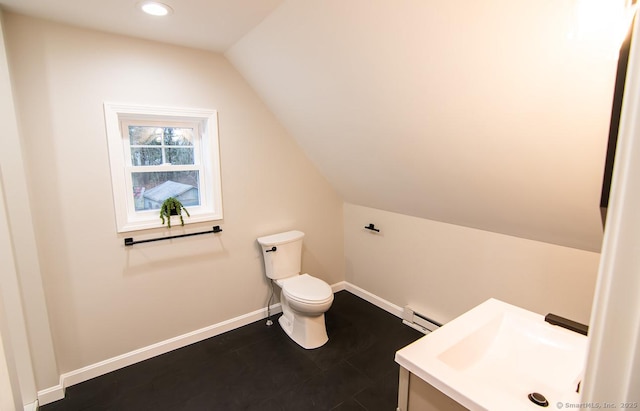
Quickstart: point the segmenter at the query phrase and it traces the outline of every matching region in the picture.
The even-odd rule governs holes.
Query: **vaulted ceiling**
[[[602,237],[599,202],[618,49],[610,26],[586,21],[578,7],[580,0],[500,0],[457,2],[429,0],[354,0],[292,1],[268,0],[164,1],[175,9],[167,23],[134,14],[135,0],[111,0],[101,5],[83,0],[0,0],[3,8],[93,28],[222,52],[249,82],[310,158],[346,201],[359,205],[582,249],[599,251]],[[64,7],[79,7],[75,13]]]
[[[607,138],[617,51],[605,43],[601,33],[579,33],[572,2],[501,0],[473,2],[409,1],[356,1],[286,2],[226,52],[230,61],[241,71],[328,179],[348,202],[420,217],[584,249],[599,250],[602,233],[599,200]]]

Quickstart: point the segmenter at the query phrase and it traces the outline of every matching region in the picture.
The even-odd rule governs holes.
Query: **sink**
[[[490,299],[396,353],[396,362],[411,372],[470,410],[539,410],[543,409],[528,399],[528,394],[536,392],[544,395],[551,405],[547,409],[556,409],[556,403],[580,403],[576,388],[582,377],[587,351],[587,337],[545,322],[543,316],[495,299]]]

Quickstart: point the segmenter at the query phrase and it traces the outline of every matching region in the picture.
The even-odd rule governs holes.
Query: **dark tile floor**
[[[267,327],[264,320],[142,362],[67,388],[65,399],[41,407],[41,411],[76,410],[192,410],[196,411],[205,410],[285,410],[394,411],[397,405],[398,367],[394,360],[395,351],[419,338],[422,334],[402,324],[400,319],[345,291],[336,293],[333,305],[325,316],[330,342],[315,350],[305,350],[290,340],[275,320],[273,326]]]

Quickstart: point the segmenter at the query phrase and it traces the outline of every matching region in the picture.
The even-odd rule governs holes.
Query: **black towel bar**
[[[135,244],[138,244],[163,240],[199,235],[213,233],[218,233],[223,231],[219,226],[215,226],[209,231],[201,232],[185,234],[163,237],[156,238],[136,241],[132,238],[124,238],[124,246],[131,246]]]

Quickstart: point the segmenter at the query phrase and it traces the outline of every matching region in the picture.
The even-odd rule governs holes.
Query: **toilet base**
[[[290,338],[303,348],[308,349],[314,349],[323,345],[328,341],[328,337],[325,324],[324,313],[312,316],[296,314],[283,304],[283,314],[278,321],[281,327]]]
[[[295,310],[291,307],[289,300],[283,293],[280,298],[282,306],[282,315],[277,319],[285,333],[302,348],[309,350],[323,346],[329,339],[324,321],[324,311],[313,313],[306,312],[302,313]],[[327,306],[322,308],[326,310],[330,308]]]

